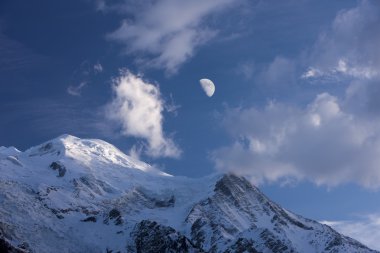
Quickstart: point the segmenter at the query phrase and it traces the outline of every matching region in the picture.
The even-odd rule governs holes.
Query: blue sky
[[[0,145],[17,147],[22,150],[65,133],[84,138],[100,138],[112,143],[124,151],[175,175],[197,177],[216,172],[234,172],[247,176],[273,199],[289,209],[308,217],[331,222],[339,229],[358,238],[373,247],[380,248],[375,240],[380,230],[380,192],[380,104],[378,99],[380,92],[380,2],[373,0],[362,1],[292,0],[281,1],[215,0],[196,0],[187,2],[175,0],[143,1],[124,0],[38,1],[5,0],[0,2]],[[202,77],[215,81],[216,93],[210,98],[204,94],[198,82]],[[364,238],[359,238],[363,230],[372,232]]]

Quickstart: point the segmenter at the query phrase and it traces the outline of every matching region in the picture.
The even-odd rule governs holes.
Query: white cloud
[[[86,81],[82,81],[79,85],[75,86],[69,86],[67,89],[68,94],[72,95],[73,96],[81,96],[82,89],[87,85],[87,82]]]
[[[121,9],[132,10],[133,20],[129,19],[125,19],[117,30],[108,35],[109,39],[120,43],[124,45],[127,53],[142,53],[143,57],[149,57],[140,59],[145,65],[164,69],[169,73],[175,73],[181,65],[194,55],[195,49],[215,37],[218,31],[207,27],[204,22],[206,18],[242,1],[239,0],[196,0],[192,1],[170,0],[160,0],[158,1],[150,1],[143,5],[126,1],[128,4],[119,6]],[[103,9],[105,8],[103,3]]]
[[[380,236],[380,215],[376,214],[364,216],[357,220],[345,221],[321,221],[323,223],[330,226],[339,232],[345,235],[355,239],[367,246],[371,248],[376,250],[380,250],[380,244],[379,240]]]
[[[173,98],[173,96],[174,95],[170,94],[170,100],[165,103],[165,110],[170,113],[171,113],[175,116],[179,115],[178,114],[178,110],[182,107],[180,105],[176,104]]]
[[[231,144],[215,150],[210,155],[218,171],[231,171],[249,176],[257,183],[268,181],[309,180],[320,185],[334,186],[345,183],[353,182],[368,188],[380,188],[380,182],[380,42],[380,1],[358,1],[357,7],[339,12],[329,30],[320,36],[310,53],[302,54],[294,60],[278,56],[259,73],[256,81],[265,85],[266,89],[274,88],[277,93],[281,87],[285,87],[290,95],[288,86],[297,83],[298,69],[303,65],[310,66],[300,77],[321,82],[346,83],[344,96],[332,95],[326,92],[316,95],[314,100],[305,105],[287,105],[276,102],[271,102],[263,108],[227,108],[222,119],[223,125],[233,138]]]
[[[106,116],[111,120],[119,124],[123,135],[127,136],[131,136],[147,140],[147,153],[154,157],[179,157],[181,153],[180,149],[176,145],[171,138],[165,137],[163,129],[163,111],[165,105],[160,93],[158,86],[147,82],[140,77],[135,75],[126,70],[120,77],[116,79],[113,87],[114,93],[114,98],[106,107]]]
[[[357,93],[353,91],[352,93],[347,92],[347,97],[341,100],[327,93],[319,94],[311,103],[304,107],[287,106],[279,103],[269,103],[264,109],[250,108],[241,108],[227,109],[222,122],[233,139],[233,143],[229,146],[222,147],[212,152],[211,157],[219,171],[232,171],[250,176],[257,183],[265,181],[279,181],[291,179],[299,180],[304,179],[309,180],[321,185],[333,186],[344,183],[353,182],[366,187],[373,188],[380,188],[380,122],[379,117],[367,117],[362,110],[356,110],[359,99],[353,99]]]
[[[380,21],[380,5],[378,1],[361,0],[357,7],[339,12],[332,24],[330,29],[321,34],[310,55],[310,68],[301,76],[307,79],[314,78],[331,79],[332,77],[343,78],[351,78],[368,79],[375,78],[380,76],[380,51],[377,46],[380,45],[380,31],[379,27]]]
[[[307,79],[310,78],[321,76],[323,73],[318,69],[312,67],[308,67],[310,68],[305,72],[302,74],[301,78]]]
[[[93,67],[94,73],[97,74],[103,72],[103,67],[100,63],[96,63]]]

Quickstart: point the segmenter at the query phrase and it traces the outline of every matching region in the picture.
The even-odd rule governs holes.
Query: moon
[[[199,80],[199,82],[202,88],[208,97],[210,97],[214,94],[215,90],[215,86],[214,84],[211,80],[207,79],[203,79]]]

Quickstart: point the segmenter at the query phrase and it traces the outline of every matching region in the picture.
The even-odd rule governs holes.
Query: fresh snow
[[[229,191],[216,190],[216,184],[227,176],[216,174],[198,179],[173,176],[159,170],[146,163],[130,157],[109,143],[95,139],[82,139],[69,135],[63,135],[57,138],[22,152],[13,147],[8,148],[0,147],[0,240],[3,236],[14,245],[23,245],[38,252],[54,252],[58,244],[62,252],[104,252],[108,249],[115,251],[126,252],[126,244],[131,243],[130,234],[136,223],[148,219],[173,228],[191,240],[193,224],[200,220],[205,222],[199,231],[204,233],[205,240],[202,246],[208,250],[214,245],[220,252],[231,246],[234,241],[240,237],[254,240],[255,248],[268,252],[266,241],[260,237],[267,229],[284,243],[300,252],[323,252],[328,242],[338,234],[327,226],[303,218],[283,209],[268,199],[256,188],[247,184],[243,179],[227,178],[225,184]],[[356,247],[352,239],[342,237],[343,245],[333,248],[334,252],[375,252],[365,248]],[[120,213],[120,224],[108,216],[114,208]],[[92,216],[97,222],[84,221]],[[308,229],[301,227],[298,223],[304,224]]]

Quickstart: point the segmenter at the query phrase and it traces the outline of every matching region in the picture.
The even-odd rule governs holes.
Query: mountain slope
[[[145,163],[129,157],[113,146],[101,140],[84,140],[68,135],[64,135],[23,152],[13,148],[0,147],[0,249],[4,252],[57,252],[57,245],[60,252],[375,252],[354,240],[338,233],[327,226],[291,213],[271,201],[244,178],[231,175],[213,175],[199,179],[172,176],[158,170]]]

